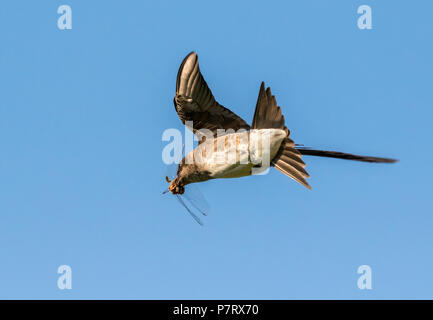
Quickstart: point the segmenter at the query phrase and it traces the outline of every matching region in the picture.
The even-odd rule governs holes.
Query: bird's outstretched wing
[[[272,165],[277,169],[286,175],[308,188],[311,188],[305,179],[309,177],[309,175],[305,169],[306,166],[301,157],[301,153],[295,149],[295,144],[290,137],[290,131],[285,125],[285,121],[280,108],[277,104],[276,100],[269,87],[265,91],[265,84],[262,82],[260,89],[256,107],[252,124],[252,129],[261,129],[272,128],[281,129],[286,131],[286,137],[282,143],[277,154],[272,161]]]
[[[183,124],[185,124],[201,139],[202,137],[197,130],[203,129],[207,129],[214,137],[217,133],[217,129],[232,129],[236,131],[240,129],[248,129],[251,127],[241,118],[228,109],[219,104],[215,99],[211,91],[208,87],[200,71],[198,61],[198,57],[195,52],[191,52],[183,61],[179,69],[177,77],[176,92],[174,99],[174,103],[176,111]],[[192,120],[192,127],[187,122]]]

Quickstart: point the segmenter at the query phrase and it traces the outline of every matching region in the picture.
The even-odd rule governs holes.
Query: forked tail
[[[296,145],[290,138],[290,132],[285,125],[284,117],[279,106],[278,106],[275,98],[272,94],[270,88],[265,89],[264,83],[262,81],[251,128],[256,129],[274,128],[278,129],[282,129],[286,131],[287,135],[283,141],[278,152],[272,161],[272,165],[277,169],[291,178],[308,188],[311,189],[306,180],[309,176],[305,168],[305,164],[301,158],[304,155],[344,159],[374,163],[393,163],[398,161],[394,159],[355,155],[347,153],[332,151],[316,150]]]

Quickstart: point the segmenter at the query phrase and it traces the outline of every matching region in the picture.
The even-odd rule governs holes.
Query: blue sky
[[[433,52],[432,3],[425,1],[304,1],[150,1],[8,1],[3,2],[0,14],[0,298],[123,299],[357,299],[433,298],[432,172],[433,100],[432,94]],[[213,210],[202,228],[195,223],[172,196],[160,194],[166,187],[166,168],[161,159],[163,131],[168,128],[183,129],[173,107],[176,74],[183,57],[193,49],[198,53],[202,72],[218,101],[251,122],[261,80],[272,87],[295,141],[312,147],[401,159],[394,165],[367,164],[331,159],[305,157],[311,192],[274,169],[269,175],[205,182],[199,187]],[[72,30],[57,29],[57,8],[64,3],[72,7]],[[72,267],[72,290],[57,289],[57,267],[66,264]],[[357,8],[364,4],[372,6],[373,30],[359,30]],[[357,269],[361,264],[372,267],[372,290],[359,290]]]

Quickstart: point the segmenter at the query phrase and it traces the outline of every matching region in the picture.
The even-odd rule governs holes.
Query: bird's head
[[[176,194],[183,194],[185,191],[184,185],[183,185],[178,177],[172,180],[171,180],[167,177],[166,176],[166,181],[170,184],[168,188],[168,191],[175,195]]]

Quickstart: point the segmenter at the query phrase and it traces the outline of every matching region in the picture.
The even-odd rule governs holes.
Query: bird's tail
[[[297,146],[296,148],[299,153],[303,155],[316,156],[323,157],[336,158],[341,159],[358,161],[374,163],[394,163],[399,160],[388,158],[375,157],[369,156],[365,156],[357,155],[346,153],[334,151],[319,150],[315,150],[310,148]]]
[[[310,177],[308,173],[305,169],[306,165],[302,159],[302,154],[296,149],[293,141],[287,136],[283,141],[277,154],[272,161],[272,165],[278,170],[301,184],[311,190],[311,188],[306,179]]]
[[[287,135],[281,144],[279,151],[272,160],[272,165],[278,170],[311,190],[311,188],[305,179],[310,176],[305,169],[305,164],[302,159],[302,155],[336,158],[374,163],[393,163],[398,161],[394,159],[355,155],[347,153],[332,151],[316,150],[298,145],[296,145],[290,137],[290,132],[285,125],[284,116],[282,115],[280,107],[278,107],[275,97],[273,96],[269,87],[265,91],[265,86],[262,81],[259,94],[252,124],[252,128],[258,129],[273,128],[285,130]]]

